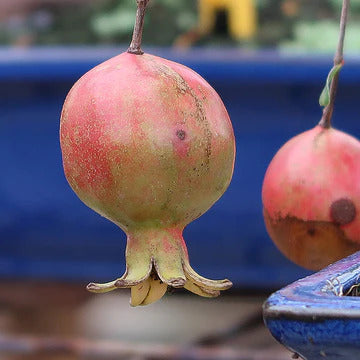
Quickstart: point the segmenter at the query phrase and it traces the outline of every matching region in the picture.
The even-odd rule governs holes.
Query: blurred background
[[[99,296],[88,294],[85,289],[87,282],[113,280],[124,272],[125,236],[119,229],[90,210],[73,194],[63,175],[58,136],[59,118],[65,96],[75,81],[92,67],[125,50],[130,41],[134,20],[135,0],[0,0],[0,345],[1,359],[81,359],[85,358],[114,359],[247,359],[276,360],[289,359],[291,354],[276,344],[262,325],[261,304],[271,292],[310,273],[286,260],[273,245],[266,233],[262,218],[261,187],[266,168],[276,151],[291,137],[314,126],[322,116],[318,98],[330,68],[338,37],[340,0],[151,0],[145,24],[144,50],[189,66],[206,78],[222,97],[232,119],[237,141],[237,159],[233,181],[227,192],[213,208],[185,230],[192,266],[202,275],[212,278],[231,278],[235,287],[216,300],[200,299],[181,290],[146,308],[129,308],[127,290]],[[353,0],[346,44],[346,65],[342,73],[334,126],[360,137],[360,125],[356,106],[360,93],[360,0]]]
[[[227,0],[184,0],[180,1],[156,0],[150,4],[151,9],[146,18],[148,26],[143,38],[146,44],[156,46],[169,46],[176,45],[185,47],[191,45],[211,46],[228,45],[232,47],[271,48],[294,51],[333,52],[338,32],[338,16],[342,0],[243,0],[239,1]],[[134,12],[136,5],[134,0],[65,0],[60,2],[55,0],[2,0],[0,6],[0,44],[28,46],[33,45],[91,45],[127,43],[132,32]],[[352,15],[347,34],[349,51],[358,51],[360,47],[359,30],[360,0],[352,0]]]

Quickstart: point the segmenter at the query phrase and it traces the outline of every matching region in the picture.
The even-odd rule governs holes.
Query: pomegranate
[[[294,262],[307,268],[317,270],[360,249],[360,215],[358,211],[360,207],[360,142],[351,136],[332,128],[325,128],[319,125],[313,129],[305,132],[288,141],[277,153],[270,164],[265,176],[262,193],[265,223],[270,236],[282,252]]]
[[[271,162],[266,172],[262,191],[263,209],[266,227],[271,238],[278,247],[286,256],[297,264],[312,270],[318,270],[360,249],[360,142],[353,137],[331,127],[331,120],[339,73],[343,63],[343,45],[349,0],[344,0],[339,48],[335,58],[335,65],[329,75],[326,86],[320,99],[321,105],[325,106],[322,119],[318,126],[295,137],[289,141],[280,149]]]
[[[133,42],[128,51],[101,64],[88,72],[74,85],[66,99],[61,116],[60,137],[65,175],[72,188],[82,201],[101,215],[118,225],[127,234],[126,271],[122,277],[106,284],[88,284],[88,290],[98,293],[110,291],[119,288],[131,288],[131,306],[147,305],[162,297],[168,286],[178,288],[183,287],[196,294],[206,297],[214,297],[232,285],[229,280],[209,280],[200,276],[191,268],[185,243],[182,234],[185,227],[209,209],[222,195],[230,183],[234,166],[235,144],[232,126],[226,110],[220,98],[213,88],[195,72],[180,64],[143,53],[140,48],[143,19],[147,1],[138,0],[138,10]]]

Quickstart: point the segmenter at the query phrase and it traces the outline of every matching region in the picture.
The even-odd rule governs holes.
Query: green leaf
[[[330,91],[332,82],[335,76],[339,73],[343,66],[343,64],[339,64],[339,65],[334,66],[331,70],[327,78],[326,84],[322,92],[319,100],[320,106],[321,106],[325,107],[329,105],[331,100],[330,97]]]

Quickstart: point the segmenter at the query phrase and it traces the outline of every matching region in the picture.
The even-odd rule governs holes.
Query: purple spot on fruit
[[[186,136],[186,134],[184,130],[178,130],[176,133],[177,137],[181,140],[184,140]]]
[[[331,216],[334,222],[340,225],[345,225],[350,223],[355,219],[356,215],[356,209],[354,204],[352,200],[346,198],[342,198],[333,202],[330,210]]]

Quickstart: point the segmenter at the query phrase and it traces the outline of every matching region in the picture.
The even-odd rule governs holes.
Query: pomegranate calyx
[[[133,306],[141,306],[150,304],[160,299],[166,292],[168,287],[173,288],[184,288],[193,293],[205,297],[217,297],[221,291],[229,289],[233,284],[228,280],[212,280],[202,277],[193,270],[189,263],[186,246],[182,236],[182,232],[178,230],[148,230],[129,235],[126,254],[127,268],[124,275],[120,278],[104,284],[91,283],[87,286],[87,290],[94,293],[103,293],[115,290],[121,288],[131,288],[131,299],[130,304]]]

